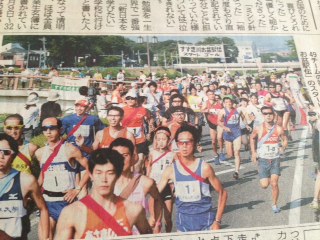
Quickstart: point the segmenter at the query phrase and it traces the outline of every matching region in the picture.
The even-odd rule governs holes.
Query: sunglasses
[[[0,154],[1,152],[4,156],[8,156],[12,154],[14,152],[10,149],[0,149]]]
[[[274,113],[270,112],[265,112],[261,114],[265,115],[274,115]]]
[[[136,98],[130,97],[126,97],[126,100],[136,100]]]
[[[45,131],[50,130],[50,131],[54,130],[58,130],[60,128],[56,125],[49,125],[47,126],[43,126],[41,127],[42,131]]]
[[[193,145],[193,140],[183,140],[179,141],[178,139],[177,145],[180,146],[186,145],[189,146]]]
[[[13,130],[11,129],[15,130],[19,130],[23,128],[25,126],[23,125],[6,125],[3,127],[7,130]]]

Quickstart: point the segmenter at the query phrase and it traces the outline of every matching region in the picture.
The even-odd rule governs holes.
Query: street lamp
[[[146,36],[146,40],[147,54],[147,60],[149,72],[151,72],[150,54],[149,40],[149,36]],[[156,43],[158,42],[158,38],[155,36],[154,36],[152,38],[151,37],[152,43]],[[138,43],[144,43],[144,40],[142,36],[139,36],[138,39]]]

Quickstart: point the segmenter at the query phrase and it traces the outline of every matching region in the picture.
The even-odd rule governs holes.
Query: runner
[[[205,115],[206,116],[208,125],[210,129],[210,135],[212,143],[213,152],[214,152],[213,160],[216,165],[220,165],[219,156],[217,149],[217,141],[218,139],[219,150],[221,154],[223,147],[222,133],[218,134],[218,132],[222,132],[222,128],[218,125],[218,114],[219,112],[223,107],[218,96],[215,95],[213,90],[208,90],[207,93],[208,99],[202,106],[202,111]],[[220,138],[217,137],[219,134]]]
[[[269,94],[266,96],[265,101],[265,105],[273,107],[273,109],[276,114],[276,121],[278,125],[282,127],[287,137],[289,134],[287,128],[290,117],[290,113],[288,107],[288,102],[294,102],[293,98],[287,94],[282,92],[282,86],[279,82],[275,84],[270,84],[269,88],[270,90]]]
[[[92,148],[88,147],[89,146],[84,145],[84,139],[81,135],[76,138],[76,142],[79,147],[80,145],[80,148],[88,153],[90,153],[94,150],[101,148],[108,148],[113,141],[117,138],[121,137],[129,139],[135,146],[135,140],[134,135],[130,132],[129,132],[127,128],[121,126],[121,122],[123,118],[124,114],[124,112],[122,108],[115,106],[113,106],[108,109],[107,116],[107,118],[109,125],[108,127],[101,130],[96,133],[95,139],[92,145]],[[136,154],[136,149],[135,152]]]
[[[250,139],[251,150],[252,156],[252,160],[255,164],[258,159],[258,168],[260,180],[260,186],[265,189],[271,184],[272,190],[272,210],[274,213],[278,213],[282,210],[278,206],[279,188],[278,184],[280,173],[280,153],[284,151],[287,146],[287,139],[281,126],[274,123],[274,112],[272,108],[265,106],[261,108],[261,111],[264,116],[264,121],[263,125],[255,128],[252,133]],[[280,139],[282,139],[282,148],[279,146],[280,142]],[[256,145],[256,139],[258,139],[257,148]]]
[[[50,220],[50,237],[52,239],[56,223],[63,208],[75,200],[75,199],[90,178],[87,170],[80,182],[77,181],[78,163],[86,170],[88,169],[88,162],[86,158],[82,156],[80,150],[71,144],[63,141],[61,137],[62,124],[60,120],[56,118],[45,118],[42,123],[42,130],[48,144],[43,147],[38,149],[35,154],[40,164],[41,172],[38,181],[43,190],[43,195],[49,210]]]
[[[160,182],[163,172],[167,166],[169,166],[173,162],[174,154],[170,149],[169,143],[171,135],[169,128],[160,126],[155,131],[152,150],[150,152],[147,165],[147,176],[155,180],[157,184]],[[165,189],[161,194],[162,200],[165,204],[164,209],[165,228],[166,232],[172,232],[172,222],[173,198],[169,183],[165,188]],[[149,202],[150,209],[154,208],[155,203],[151,198]]]
[[[213,230],[220,229],[221,220],[225,208],[227,197],[227,193],[223,188],[213,169],[209,164],[198,158],[194,158],[194,152],[196,148],[197,138],[197,129],[187,125],[180,128],[176,134],[175,139],[178,144],[180,152],[178,155],[178,160],[174,162],[171,166],[167,167],[164,172],[158,186],[160,192],[164,191],[167,185],[170,180],[174,182],[176,195],[176,199],[175,203],[176,207],[176,223],[177,231],[181,232],[206,230],[213,229]],[[218,194],[217,213],[213,210],[211,194],[209,189],[210,185],[215,189]]]
[[[123,199],[117,196],[113,193],[116,182],[121,175],[124,164],[124,158],[116,150],[106,149],[99,149],[93,152],[89,166],[90,176],[93,183],[92,193],[85,198],[72,204],[64,209],[59,220],[55,236],[55,240],[74,239],[109,239],[113,237],[131,235],[132,227],[135,225],[141,234],[151,233],[152,231],[147,221],[145,212],[142,206]]]
[[[113,90],[111,98],[111,102],[117,106],[123,106],[124,103],[122,99],[121,94],[123,92],[124,88],[124,83],[122,82],[117,82],[116,84],[116,88],[117,89]]]
[[[23,144],[23,127],[24,127],[23,123],[23,119],[21,115],[17,114],[12,114],[7,117],[4,121],[4,131],[7,135],[11,136],[14,140],[18,142],[19,146],[19,152],[13,161],[12,166],[12,168],[17,170],[28,174],[32,174],[32,170],[31,167],[33,163],[32,162],[32,157],[34,156],[35,152],[38,148],[39,147],[31,143]]]
[[[134,146],[130,140],[122,138],[118,138],[110,144],[110,148],[120,153],[124,158],[124,165],[123,170],[121,176],[117,179],[116,184],[114,190],[114,194],[135,203],[142,205],[148,213],[148,205],[147,196],[149,196],[155,204],[150,210],[151,216],[149,220],[149,224],[154,228],[153,232],[158,234],[161,230],[161,220],[162,204],[160,195],[155,183],[154,180],[146,176],[139,174],[134,174],[132,167],[133,167],[135,162],[133,156],[134,150]],[[134,226],[133,231],[133,235],[138,235],[139,232]]]
[[[245,117],[241,109],[233,107],[234,101],[228,97],[223,98],[224,109],[219,112],[218,118],[218,122],[219,126],[223,128],[223,138],[225,142],[227,154],[229,159],[235,156],[235,171],[233,175],[233,179],[239,179],[239,172],[241,161],[240,156],[241,140],[240,117],[242,118],[247,129],[251,130],[250,126],[246,123]]]
[[[49,235],[49,214],[44,200],[41,194],[39,186],[34,176],[12,169],[11,164],[19,152],[19,147],[17,142],[12,137],[2,133],[0,133],[0,230],[4,231],[6,234],[15,239],[27,239],[27,236],[30,229],[29,221],[26,208],[24,207],[29,197],[31,196],[36,204],[40,211],[40,220],[39,224],[41,227],[41,231],[38,236],[39,239],[48,239]],[[7,209],[16,209],[11,211]]]
[[[126,96],[127,106],[123,107],[124,113],[124,117],[122,122],[122,126],[127,128],[134,136],[136,140],[137,153],[139,157],[138,162],[134,165],[135,172],[140,173],[143,171],[144,166],[145,158],[148,154],[149,149],[148,148],[146,136],[144,130],[144,121],[148,121],[149,131],[153,131],[153,120],[151,117],[149,112],[145,108],[138,106],[137,97],[138,97],[134,92],[129,92]]]

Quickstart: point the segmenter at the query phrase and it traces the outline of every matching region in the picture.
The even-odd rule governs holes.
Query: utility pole
[[[47,52],[46,47],[46,39],[47,38],[43,37],[38,40],[42,41],[43,47],[44,56],[43,61],[43,66],[44,68],[48,67],[46,65]],[[41,63],[40,66],[42,65]]]
[[[30,44],[28,41],[28,47],[27,58],[26,69],[28,69],[29,64],[29,60],[30,48]]]

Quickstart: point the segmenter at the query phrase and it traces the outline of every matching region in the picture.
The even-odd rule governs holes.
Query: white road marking
[[[220,172],[215,172],[215,175],[220,175],[231,172],[234,172],[234,169],[226,169],[228,170],[218,171]],[[241,166],[240,165],[240,170],[245,168]],[[240,173],[241,175],[241,172]]]
[[[295,169],[292,189],[290,206],[289,215],[289,225],[300,224],[300,220],[301,200],[301,194],[302,184],[303,170],[305,159],[304,160],[305,148],[307,140],[306,138],[308,132],[308,128],[303,128],[300,138],[301,140],[298,146],[296,160],[295,165]]]

